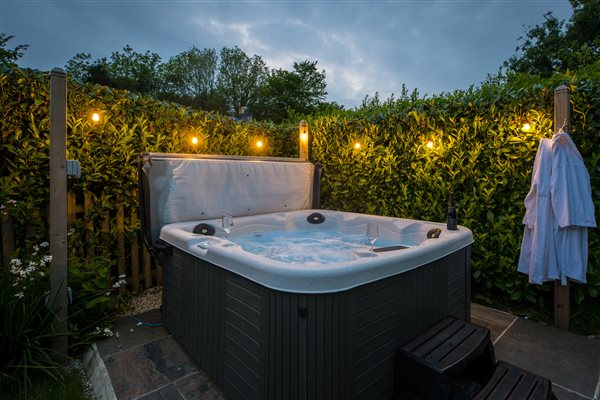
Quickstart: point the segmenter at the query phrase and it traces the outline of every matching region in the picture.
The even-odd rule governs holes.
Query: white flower
[[[44,241],[43,243],[42,241],[39,245],[40,248],[47,248],[49,245],[49,243]]]
[[[44,277],[45,275],[44,271],[39,271],[39,273],[40,277]]]
[[[10,199],[12,200],[8,200],[8,202],[10,205],[14,205],[18,202],[16,200]]]
[[[13,259],[11,260],[10,260],[9,264],[12,266],[17,266],[17,267],[22,265],[22,263],[20,259]]]
[[[19,292],[15,294],[15,298],[16,297],[20,299],[22,299],[24,297],[24,293],[23,292]]]
[[[41,249],[40,248],[38,245],[34,245],[33,248],[34,252],[38,253],[37,252]]]
[[[111,292],[109,291],[107,291],[106,294],[106,296],[110,296]]]
[[[132,327],[130,330],[130,333],[134,333],[134,329]]]
[[[118,281],[113,284],[113,288],[119,288],[121,285],[120,281]]]
[[[3,204],[0,205],[0,210],[3,210],[7,207]]]
[[[126,278],[126,274],[122,274],[117,277],[121,279]]]
[[[119,332],[116,332],[115,334],[116,338],[119,338]]]
[[[104,336],[109,337],[113,336],[113,332],[108,328],[104,328],[103,332],[104,334]]]
[[[52,256],[48,255],[45,255],[40,261],[40,266],[44,266],[52,260]]]

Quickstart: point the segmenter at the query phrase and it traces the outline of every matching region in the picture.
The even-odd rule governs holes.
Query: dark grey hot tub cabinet
[[[452,315],[462,319],[469,319],[470,279],[469,267],[470,250],[469,246],[430,263],[384,279],[335,293],[315,294],[292,293],[271,289],[175,248],[168,247],[161,249],[161,258],[164,265],[164,280],[162,314],[164,324],[174,337],[231,399],[325,399],[387,399],[393,397],[394,357],[397,348],[445,316]]]

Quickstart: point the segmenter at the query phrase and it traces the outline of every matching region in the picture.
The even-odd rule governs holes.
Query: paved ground
[[[134,319],[126,318],[118,321],[114,329],[120,335],[98,343],[95,349],[89,352],[87,365],[92,374],[96,393],[104,400],[112,399],[169,400],[217,400],[226,399],[218,387],[193,362],[164,327],[138,326]],[[490,328],[497,359],[504,360],[548,378],[553,381],[553,391],[559,400],[600,400],[600,341],[559,330],[553,327],[530,321],[500,311],[472,304],[472,322]],[[158,309],[138,316],[143,322],[152,323],[161,322]]]

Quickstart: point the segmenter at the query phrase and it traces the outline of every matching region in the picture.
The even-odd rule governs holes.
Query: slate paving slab
[[[113,337],[97,344],[98,352],[105,364],[117,399],[156,400],[228,400],[218,386],[198,367],[164,327],[153,327],[139,326],[137,321],[130,318],[120,318],[112,331],[119,332],[119,338]],[[489,328],[497,357],[552,380],[553,391],[559,400],[597,400],[600,389],[600,341],[563,331],[550,326],[522,319],[513,315],[476,304],[471,305],[471,322]],[[160,323],[160,310],[154,310],[137,317],[145,322]]]
[[[163,326],[149,326],[139,325],[140,321],[148,324],[159,325],[161,321],[161,312],[157,309],[141,314],[134,319],[129,317],[122,317],[117,320],[112,330],[113,336],[107,339],[97,343],[98,351],[103,358],[137,346],[170,336],[170,334]]]
[[[104,360],[107,370],[113,384],[113,388],[118,399],[133,399],[157,389],[179,379],[198,371],[198,368],[177,342],[169,336],[108,356]]]
[[[597,389],[600,376],[600,341],[592,339],[561,330],[554,327],[518,318],[510,328],[494,346],[497,358],[504,360],[548,378],[557,386],[555,393],[559,399],[567,399],[594,398]]]
[[[487,307],[473,303],[471,305],[471,322],[478,325],[486,327],[491,330],[490,332],[492,343],[495,343],[512,323],[518,318],[511,314],[502,311]]]

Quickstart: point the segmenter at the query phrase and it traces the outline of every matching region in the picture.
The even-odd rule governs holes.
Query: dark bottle
[[[450,194],[448,211],[447,220],[447,229],[450,230],[457,230],[457,218],[455,206],[453,193],[451,192]]]

